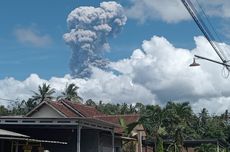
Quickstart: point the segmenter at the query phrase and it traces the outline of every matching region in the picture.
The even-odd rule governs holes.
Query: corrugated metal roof
[[[65,142],[57,141],[43,140],[33,139],[22,137],[24,138],[12,137],[0,137],[0,139],[9,140],[24,141],[26,141],[36,143],[46,143],[57,144],[61,144],[65,145],[69,143]]]
[[[4,136],[13,137],[27,137],[28,139],[29,136],[18,133],[14,132],[1,129],[0,130],[0,136]]]

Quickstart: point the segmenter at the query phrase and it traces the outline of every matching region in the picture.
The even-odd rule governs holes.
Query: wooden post
[[[11,152],[13,152],[14,146],[14,141],[12,141],[11,144]]]
[[[81,147],[81,128],[83,127],[79,126],[77,128],[77,152],[80,152],[81,150],[80,145]]]
[[[115,152],[114,141],[114,131],[112,131],[112,152]]]
[[[217,141],[217,152],[221,151],[220,150],[219,145],[219,141]]]
[[[137,151],[142,152],[142,132],[140,131],[138,131],[138,148],[139,150]]]
[[[18,140],[15,145],[15,152],[18,152]]]
[[[98,143],[97,141],[98,145],[98,152],[102,151],[101,150],[101,145],[100,136],[100,132],[97,132],[97,137]]]

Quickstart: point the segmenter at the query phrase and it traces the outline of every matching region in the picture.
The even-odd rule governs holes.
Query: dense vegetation
[[[225,113],[218,115],[210,115],[207,109],[204,108],[197,114],[194,113],[189,102],[185,102],[181,103],[177,102],[169,102],[163,107],[156,105],[145,105],[139,102],[135,104],[118,104],[106,103],[101,101],[97,103],[90,99],[83,102],[82,98],[79,97],[77,91],[78,87],[73,84],[69,84],[66,88],[64,92],[57,99],[68,99],[74,102],[81,102],[87,105],[94,106],[103,113],[111,115],[126,114],[138,114],[141,116],[138,123],[143,125],[147,131],[148,139],[155,141],[159,152],[163,150],[162,145],[162,139],[168,139],[172,140],[172,144],[168,147],[172,147],[174,150],[167,149],[170,151],[181,151],[184,140],[189,139],[220,139],[229,143],[230,139],[230,125],[228,122],[228,112],[226,109]],[[16,102],[6,107],[2,105],[0,108],[0,116],[13,115],[23,115],[29,111],[42,101],[48,99],[56,99],[52,96],[55,91],[48,85],[44,84],[38,87],[38,92],[34,92],[34,95],[26,101],[25,100]],[[204,145],[197,149],[197,151],[201,151],[205,148],[208,149],[212,148],[213,145]],[[124,129],[133,129],[129,126]],[[136,125],[130,124],[134,127]],[[128,133],[131,130],[127,130]]]

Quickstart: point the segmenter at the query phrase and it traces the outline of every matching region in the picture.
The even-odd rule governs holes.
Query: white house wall
[[[35,118],[61,118],[64,116],[62,115],[55,110],[49,106],[48,105],[44,105],[38,109],[31,114],[30,117]]]

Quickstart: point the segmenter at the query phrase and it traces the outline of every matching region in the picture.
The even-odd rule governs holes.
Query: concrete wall
[[[100,142],[99,152],[111,152],[112,150],[112,137],[111,133],[106,133],[104,132],[100,134],[100,140],[99,144]],[[122,143],[120,139],[116,139],[116,137],[114,143],[115,148],[115,152],[120,152],[121,146],[122,148]]]
[[[84,129],[82,130],[81,143],[81,152],[111,152],[112,150],[112,136],[110,132],[108,132],[92,129]],[[121,140],[119,139],[115,139],[115,152],[120,152],[121,146]]]
[[[98,152],[98,138],[99,132],[98,130],[90,129],[82,129],[81,136],[81,152]]]

